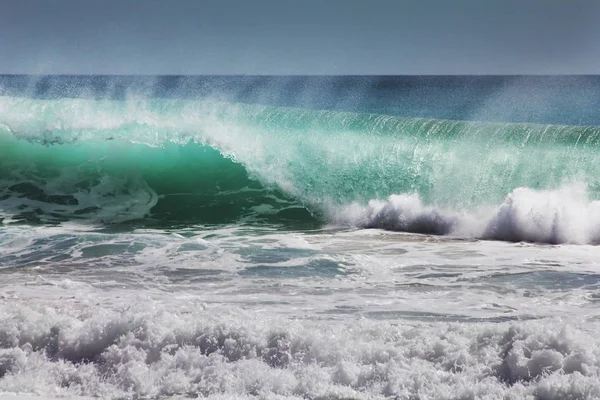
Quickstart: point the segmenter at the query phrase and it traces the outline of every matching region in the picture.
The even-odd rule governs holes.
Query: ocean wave
[[[552,243],[598,243],[596,218],[600,170],[597,162],[600,128],[525,124],[452,121],[228,103],[209,100],[152,100],[100,101],[80,99],[42,100],[0,96],[0,145],[4,149],[0,165],[0,215],[6,221],[54,223],[70,219],[114,224],[135,221],[149,224],[298,223],[313,226],[328,223],[431,234],[450,234],[487,239]],[[568,180],[576,180],[587,189],[571,195],[560,187]]]

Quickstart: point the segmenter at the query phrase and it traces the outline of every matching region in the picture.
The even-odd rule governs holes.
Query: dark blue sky
[[[137,0],[3,0],[0,14],[0,73],[159,74],[529,74],[600,74],[600,31],[597,27],[600,14],[600,2],[581,0],[425,0],[404,1],[378,0],[204,0]]]

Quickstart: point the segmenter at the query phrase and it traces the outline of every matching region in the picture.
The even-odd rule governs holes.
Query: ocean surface
[[[0,397],[151,399],[159,398],[354,399],[522,399],[600,399],[600,186],[600,77],[577,76],[539,77],[264,77],[0,76]]]

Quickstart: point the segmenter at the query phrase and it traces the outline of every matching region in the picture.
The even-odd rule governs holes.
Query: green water
[[[586,185],[592,198],[599,198],[600,171],[599,154],[600,128],[399,118],[380,115],[270,107],[206,101],[163,100],[97,101],[76,99],[42,100],[0,96],[0,197],[3,201],[3,214],[34,222],[91,218],[104,223],[144,220],[149,224],[194,223],[218,224],[235,222],[302,223],[327,222],[327,210],[355,202],[363,204],[372,199],[383,199],[392,194],[418,194],[424,203],[466,212],[481,205],[498,205],[514,188],[554,189],[573,179]],[[111,209],[119,218],[111,218]]]

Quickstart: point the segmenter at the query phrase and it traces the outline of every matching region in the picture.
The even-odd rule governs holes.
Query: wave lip
[[[490,240],[555,244],[600,244],[600,201],[589,200],[586,186],[576,183],[565,185],[556,190],[537,190],[523,187],[514,189],[499,207],[482,207],[471,212],[458,212],[432,206],[425,205],[418,194],[391,195],[386,201],[372,200],[364,207],[356,203],[330,211],[331,219],[334,223],[362,228],[370,228],[426,234],[450,235]]]

